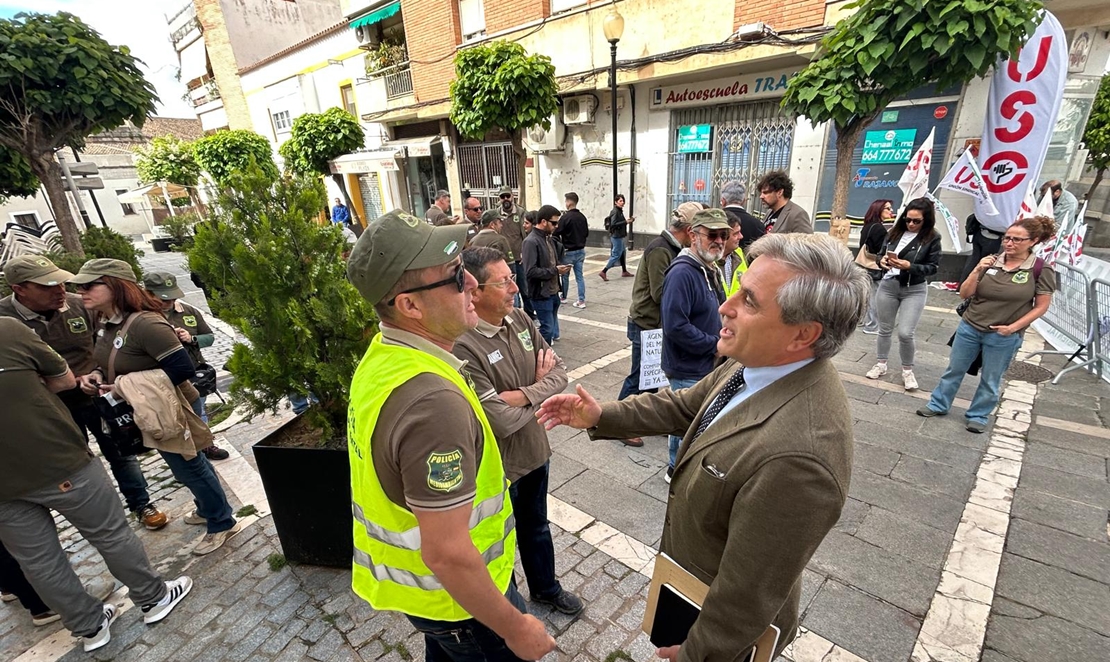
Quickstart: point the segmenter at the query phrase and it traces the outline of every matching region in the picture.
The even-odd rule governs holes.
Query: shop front
[[[359,211],[362,221],[366,224],[384,214],[387,208],[392,208],[392,196],[388,195],[388,176],[399,172],[397,152],[392,148],[367,152],[358,152],[345,155],[334,160],[329,164],[332,174],[342,174],[352,203]]]

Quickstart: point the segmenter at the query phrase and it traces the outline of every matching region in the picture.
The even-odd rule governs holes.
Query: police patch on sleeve
[[[195,316],[191,315],[185,315],[181,318],[184,324],[189,327],[197,327],[197,320]]]
[[[430,488],[437,491],[450,492],[462,484],[463,478],[461,467],[462,453],[457,449],[447,452],[435,452],[428,456],[427,462],[429,469],[427,483]]]
[[[76,334],[82,334],[88,332],[88,327],[84,318],[71,318],[67,320],[67,322],[70,332]]]
[[[532,340],[531,333],[529,330],[525,330],[518,333],[517,335],[525,351],[531,352],[534,351],[534,346]]]

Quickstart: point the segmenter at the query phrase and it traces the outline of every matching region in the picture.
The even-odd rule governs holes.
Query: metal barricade
[[[1094,311],[1091,280],[1085,272],[1067,264],[1057,263],[1055,268],[1058,286],[1048,311],[1041,319],[1066,340],[1076,345],[1076,349],[1070,351],[1058,350],[1042,350],[1031,354],[1068,356],[1067,362],[1051,381],[1056,385],[1067,372],[1083,368],[1093,373],[1100,369],[1098,358],[1098,338],[1096,318]]]
[[[1096,332],[1095,337],[1095,355],[1097,359],[1098,374],[1101,378],[1105,371],[1110,365],[1110,281],[1102,279],[1092,279],[1090,288],[1091,309]]]

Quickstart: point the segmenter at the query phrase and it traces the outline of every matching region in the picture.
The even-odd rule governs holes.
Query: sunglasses
[[[478,207],[473,207],[467,209],[470,211],[483,211],[483,207],[481,206],[476,206]]]
[[[1004,242],[1018,243],[1026,241],[1030,239],[1029,237],[1004,236],[1002,240]]]
[[[403,294],[409,294],[436,289],[451,284],[455,284],[459,293],[463,292],[465,288],[465,270],[461,263],[457,265],[455,273],[450,277],[441,281],[405,290],[399,293],[394,297],[387,301],[387,306],[394,306],[397,297]]]
[[[508,200],[512,198],[511,194],[506,194],[499,196],[501,200]]]
[[[906,217],[906,221],[907,225],[910,224],[922,224],[924,220],[923,218],[919,219],[912,218],[908,217]]]
[[[727,241],[731,234],[732,230],[710,230],[703,232],[698,232],[711,241]]]
[[[79,291],[85,291],[91,289],[95,286],[100,285],[106,285],[105,281],[94,281],[89,283],[79,284],[75,285],[75,289]]]

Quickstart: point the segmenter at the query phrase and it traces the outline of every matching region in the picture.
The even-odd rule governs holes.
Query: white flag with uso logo
[[[980,223],[992,231],[1003,232],[1018,218],[1026,193],[1038,180],[1062,103],[1067,69],[1068,48],[1063,30],[1058,20],[1045,10],[1040,25],[1019,53],[1018,58],[1000,61],[995,68],[989,92],[986,120],[979,153],[979,161],[987,190],[998,212],[993,214],[982,201],[977,200],[975,212]]]
[[[971,149],[966,149],[941,181],[938,186],[973,197],[980,204],[992,214],[998,214],[997,210],[984,184],[982,175]]]

